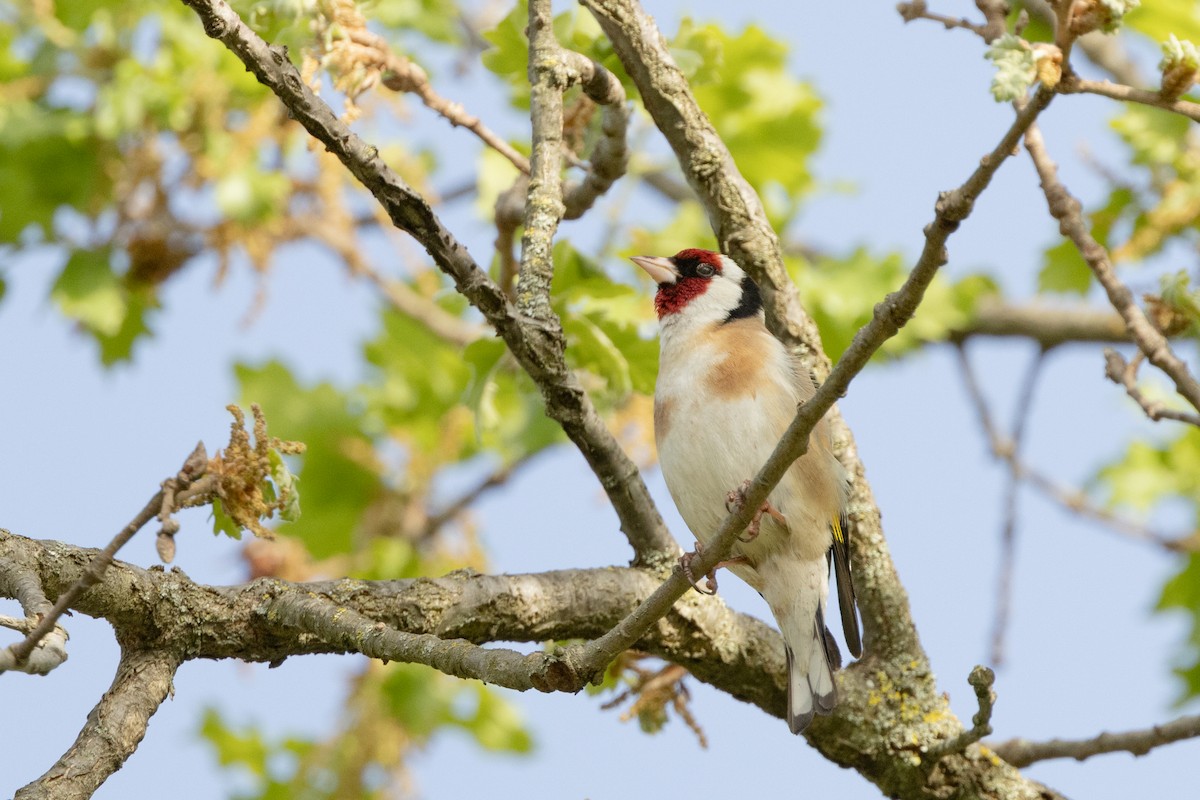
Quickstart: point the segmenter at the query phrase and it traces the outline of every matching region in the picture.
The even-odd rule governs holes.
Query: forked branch
[[[679,547],[664,526],[637,469],[608,430],[579,381],[562,358],[561,344],[540,320],[522,317],[501,287],[482,271],[463,245],[445,227],[426,201],[380,158],[377,149],[360,139],[305,83],[283,48],[269,46],[242,21],[224,0],[182,0],[197,13],[208,35],[219,40],[245,64],[258,80],[272,90],[298,122],[342,161],[351,174],[375,197],[398,228],[412,235],[505,341],[513,355],[540,388],[548,415],[557,421],[580,450],[599,479],[621,521],[622,529],[634,549],[636,563],[660,563],[677,555]]]
[[[1150,361],[1172,380],[1178,393],[1200,412],[1200,385],[1182,360],[1173,351],[1166,337],[1150,321],[1135,301],[1132,292],[1117,276],[1106,249],[1092,236],[1083,218],[1081,204],[1059,180],[1056,166],[1049,156],[1038,128],[1032,125],[1025,134],[1025,146],[1036,168],[1051,215],[1059,222],[1060,229],[1074,244],[1106,292],[1110,302],[1121,316],[1134,342]]]

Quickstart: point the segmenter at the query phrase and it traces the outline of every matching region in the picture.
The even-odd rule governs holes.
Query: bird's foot
[[[727,492],[725,505],[727,513],[732,513],[744,503],[746,494],[751,483],[751,479],[747,479],[736,489]]]
[[[693,573],[692,562],[702,554],[703,546],[698,540],[693,551],[682,554],[679,559],[679,563],[685,577],[693,588],[700,594],[713,595],[717,594],[717,583],[715,573],[716,567],[706,575],[706,588],[701,587]]]
[[[741,542],[750,542],[759,536],[762,516],[766,513],[782,525],[786,526],[787,518],[767,500],[757,511],[747,526],[743,535],[738,537]],[[740,507],[744,502],[751,480],[747,479],[739,488],[728,493],[726,499],[726,510],[731,512]]]
[[[706,595],[716,595],[718,587],[716,576],[716,571],[721,568],[739,564],[750,563],[745,556],[735,556],[717,563],[705,576],[705,588],[700,587],[692,569],[692,562],[702,554],[704,549],[702,543],[697,541],[694,550],[680,556],[679,563],[685,577],[698,593]]]

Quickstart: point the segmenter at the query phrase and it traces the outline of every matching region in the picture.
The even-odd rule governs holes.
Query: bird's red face
[[[655,299],[655,309],[659,318],[678,312],[707,291],[713,278],[722,274],[723,266],[720,254],[707,250],[691,248],[682,250],[670,258],[639,256],[632,259],[659,284]]]

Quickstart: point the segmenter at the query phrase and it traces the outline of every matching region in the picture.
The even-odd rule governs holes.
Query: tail
[[[792,640],[785,634],[785,648],[788,671],[788,721],[791,732],[796,735],[805,730],[816,714],[828,715],[836,705],[837,698],[833,672],[841,666],[840,654],[832,636],[824,624],[823,602],[817,609],[806,638],[798,639],[794,650]]]

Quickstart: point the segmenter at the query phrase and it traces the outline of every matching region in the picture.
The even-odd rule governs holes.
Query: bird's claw
[[[747,479],[736,489],[732,490],[727,493],[725,506],[728,513],[732,513],[744,503],[745,497],[751,483],[751,479]]]
[[[760,527],[762,511],[761,509],[755,515],[747,526],[743,534],[738,537],[738,540],[745,543],[751,542],[756,539],[760,532]]]
[[[703,552],[704,548],[702,543],[697,540],[695,550],[681,555],[679,561],[682,572],[692,587],[699,593],[705,595],[716,595],[718,587],[716,576],[717,570],[735,565],[751,563],[748,558],[742,555],[735,555],[714,565],[705,576],[705,588],[700,586],[691,567],[692,561],[699,557]]]
[[[770,516],[782,525],[787,526],[787,518],[767,500],[758,509],[747,526],[744,534],[738,537],[740,542],[751,542],[760,534],[761,519],[764,513]],[[752,481],[748,479],[738,489],[732,490],[726,495],[726,510],[731,513],[744,503],[746,494]]]
[[[716,595],[718,587],[715,574],[716,566],[705,576],[705,584],[707,588],[702,588],[696,580],[691,567],[692,561],[702,553],[703,547],[701,543],[697,541],[695,550],[681,555],[679,559],[679,563],[685,577],[696,591],[703,595]]]

